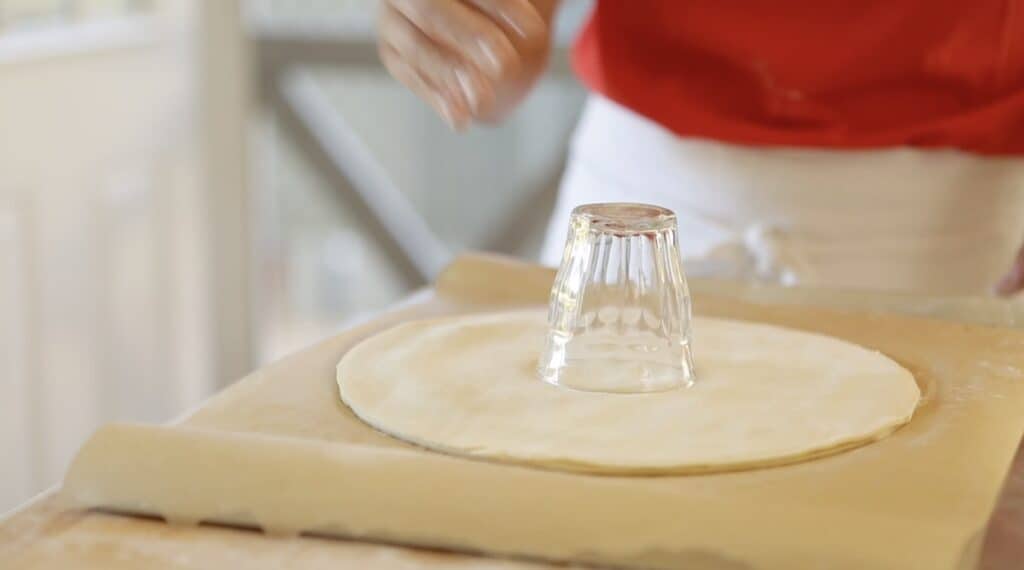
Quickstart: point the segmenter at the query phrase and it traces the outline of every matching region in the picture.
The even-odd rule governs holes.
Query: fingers
[[[494,21],[499,22],[512,31],[522,39],[528,41],[542,40],[547,36],[547,25],[544,19],[532,2],[526,1],[491,0],[467,0],[471,5]]]
[[[1014,294],[1024,289],[1024,247],[1018,253],[1011,268],[1003,277],[996,286],[995,290],[997,294],[1006,296]]]
[[[431,40],[459,58],[463,58],[491,79],[498,79],[513,72],[519,60],[515,47],[500,27],[478,11],[457,0],[390,0],[390,6],[412,23]]]
[[[381,58],[385,66],[393,76],[431,106],[438,115],[442,117],[452,130],[461,131],[467,127],[470,119],[470,113],[468,109],[461,107],[449,97],[445,96],[442,89],[432,84],[410,65],[391,48],[387,46],[382,46],[380,52]]]
[[[543,71],[549,47],[547,21],[530,0],[386,0],[382,3],[379,48],[381,58],[392,74],[431,105],[455,129],[465,128],[472,120],[492,122],[501,118],[518,103]]]
[[[457,122],[463,122],[463,114],[467,120],[493,103],[493,87],[472,68],[430,40],[416,27],[403,16],[396,11],[383,18],[381,25],[381,59],[401,59],[402,63],[384,61],[387,66],[412,68],[419,78],[418,83],[433,87],[446,101]],[[399,79],[418,94],[425,95],[404,79]],[[407,79],[408,72],[402,75]],[[388,6],[384,10],[393,10]]]

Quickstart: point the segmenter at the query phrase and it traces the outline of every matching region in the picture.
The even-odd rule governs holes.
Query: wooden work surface
[[[204,568],[355,567],[396,569],[411,568],[535,568],[541,566],[523,562],[503,561],[415,549],[328,539],[271,537],[255,531],[207,527],[172,526],[159,521],[64,509],[58,496],[47,496],[0,523],[0,568]],[[698,304],[703,294],[725,295],[774,304],[801,303],[834,304],[857,309],[881,308],[888,311],[920,314],[985,324],[1020,326],[1024,312],[1012,305],[980,299],[923,299],[916,297],[847,293],[826,295],[821,292],[744,287],[720,283],[698,282],[692,284]],[[495,260],[464,258],[442,276],[437,286],[438,294],[454,296],[469,302],[486,302],[494,295],[508,301],[534,302],[545,297],[552,276],[549,271]],[[1017,568],[1024,555],[1024,459],[1019,456],[986,541],[982,567],[989,570]]]

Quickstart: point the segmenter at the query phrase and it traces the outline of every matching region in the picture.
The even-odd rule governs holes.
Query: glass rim
[[[585,221],[589,228],[596,231],[613,233],[619,235],[625,235],[667,230],[676,228],[676,217],[673,211],[666,208],[649,204],[639,203],[619,202],[621,203],[595,203],[579,205],[572,212],[572,221]]]

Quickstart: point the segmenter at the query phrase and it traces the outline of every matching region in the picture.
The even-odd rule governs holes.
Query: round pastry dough
[[[880,353],[830,337],[769,325],[709,318],[695,318],[694,334],[697,380],[694,386],[666,392],[627,395],[578,391],[551,385],[537,378],[535,368],[546,328],[545,314],[533,311],[444,318],[401,325],[368,339],[349,351],[337,366],[341,399],[363,420],[381,431],[416,444],[451,453],[584,472],[628,474],[697,473],[751,468],[798,461],[881,439],[909,420],[921,395],[911,373]]]

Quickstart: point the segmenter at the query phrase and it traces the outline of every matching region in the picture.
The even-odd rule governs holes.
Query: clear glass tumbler
[[[578,206],[573,212],[562,260],[550,297],[548,335],[538,366],[539,377],[550,384],[586,391],[625,393],[653,392],[686,387],[693,383],[695,375],[691,351],[691,302],[677,246],[677,223],[673,211],[645,204],[607,203]]]

